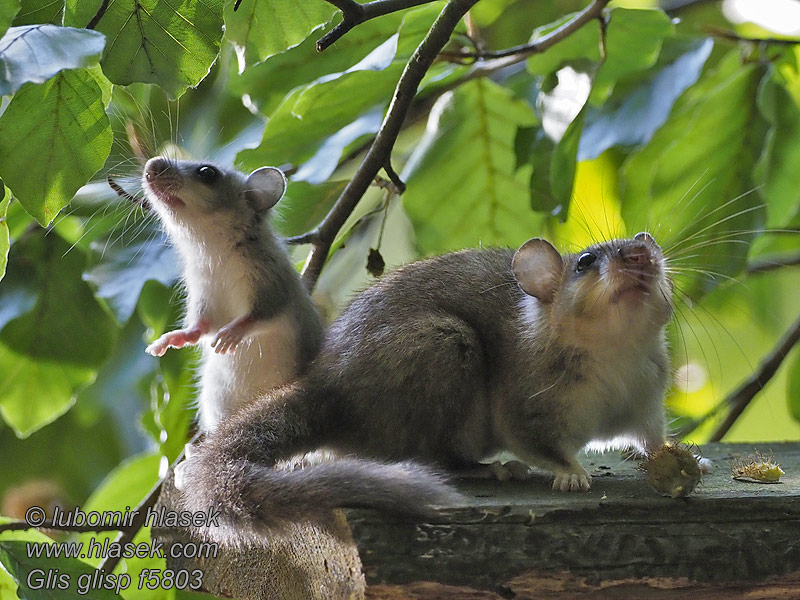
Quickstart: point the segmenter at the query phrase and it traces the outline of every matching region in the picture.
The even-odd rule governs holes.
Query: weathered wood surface
[[[362,511],[349,511],[349,518],[369,585],[368,598],[382,598],[592,598],[800,598],[800,444],[769,444],[756,445],[708,444],[702,452],[713,461],[712,470],[691,497],[679,501],[653,493],[633,461],[623,461],[617,453],[586,456],[581,461],[593,474],[593,488],[588,494],[563,494],[550,491],[550,478],[542,475],[523,482],[466,481],[458,484],[467,499],[463,505],[444,508],[436,523],[414,523]],[[731,460],[752,453],[755,448],[767,453],[771,451],[786,472],[780,484],[747,483],[731,480]]]

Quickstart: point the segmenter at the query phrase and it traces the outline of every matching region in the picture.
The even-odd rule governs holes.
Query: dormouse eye
[[[197,168],[196,172],[200,179],[206,183],[213,183],[217,179],[219,175],[219,171],[215,168],[211,166],[207,165],[203,165]]]
[[[582,272],[589,268],[596,260],[596,255],[590,252],[586,252],[581,254],[577,261],[576,266],[576,272]]]

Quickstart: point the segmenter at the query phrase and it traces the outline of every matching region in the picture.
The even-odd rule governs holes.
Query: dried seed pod
[[[668,443],[648,456],[642,467],[647,473],[649,485],[657,492],[668,495],[674,498],[683,498],[692,493],[697,485],[701,480],[701,471],[697,457],[690,447],[679,443]]]
[[[732,478],[741,481],[760,483],[780,483],[781,476],[785,474],[778,463],[774,462],[774,455],[765,456],[757,450],[754,453],[743,459],[739,458],[733,462],[731,468]]]

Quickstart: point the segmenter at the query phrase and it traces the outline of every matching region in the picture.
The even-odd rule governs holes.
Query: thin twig
[[[319,236],[316,231],[312,231],[301,235],[284,238],[284,243],[291,245],[298,245],[310,243],[314,244],[319,242]]]
[[[330,31],[317,41],[317,51],[322,52],[356,26],[371,19],[431,2],[432,0],[376,0],[362,4],[357,3],[353,0],[325,0],[335,6],[341,11],[343,20]]]
[[[136,508],[136,512],[130,526],[123,529],[114,542],[118,547],[123,547],[132,541],[138,532],[144,525],[150,508],[154,506],[158,500],[163,482],[161,479],[151,490],[148,494],[139,504]],[[119,553],[111,553],[102,561],[98,567],[99,570],[104,570],[108,573],[112,572],[119,562],[121,557]],[[183,452],[173,464],[173,465],[183,458]]]
[[[406,189],[406,185],[399,176],[394,170],[389,159],[383,167],[384,170],[394,187],[393,193],[400,195],[404,193]]]
[[[309,289],[313,288],[324,265],[335,237],[381,168],[389,162],[391,151],[423,77],[463,16],[478,0],[451,0],[444,8],[421,43],[410,58],[399,80],[387,114],[370,148],[355,174],[315,232],[319,238],[312,248],[303,270],[303,278]]]
[[[710,36],[737,42],[746,42],[756,44],[779,45],[795,45],[800,44],[800,39],[780,38],[775,38],[771,37],[765,38],[757,38],[742,36],[732,31],[709,26],[703,28]]]
[[[552,46],[570,35],[592,20],[601,18],[603,9],[611,0],[595,0],[572,19],[558,28],[532,42],[496,51],[486,51],[464,52],[455,53],[456,57],[481,59],[483,63],[478,63],[475,68],[480,74],[468,74],[467,78],[470,79],[487,74],[522,61],[534,54],[543,52]]]
[[[748,265],[746,270],[748,274],[755,274],[767,272],[790,266],[800,266],[800,254],[792,256],[779,257],[750,262]]]
[[[86,27],[88,29],[94,29],[105,14],[107,10],[111,0],[103,0],[102,3],[97,12],[90,21]]]
[[[730,406],[730,410],[724,421],[715,431],[709,441],[720,441],[749,404],[774,375],[783,361],[800,338],[800,316],[778,343],[762,361],[758,369],[748,379],[726,398],[724,404]]]

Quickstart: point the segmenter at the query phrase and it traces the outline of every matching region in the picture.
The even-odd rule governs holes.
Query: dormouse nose
[[[144,175],[147,180],[150,181],[167,173],[170,169],[170,164],[168,160],[162,157],[156,157],[149,160],[146,164],[144,170]]]
[[[634,245],[627,245],[619,248],[619,254],[625,263],[629,265],[644,265],[650,263],[652,259],[651,253],[645,244],[636,244]]]

